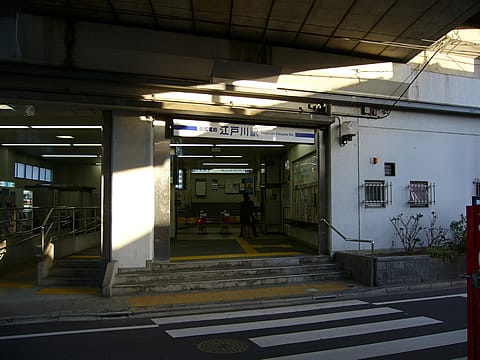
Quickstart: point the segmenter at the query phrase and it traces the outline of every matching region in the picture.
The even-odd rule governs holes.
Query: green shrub
[[[422,244],[422,241],[418,237],[419,233],[423,228],[421,224],[421,219],[423,216],[423,214],[419,213],[415,215],[412,215],[408,217],[401,214],[395,217],[391,217],[390,220],[393,226],[396,233],[403,245],[406,254],[413,254],[416,246]]]

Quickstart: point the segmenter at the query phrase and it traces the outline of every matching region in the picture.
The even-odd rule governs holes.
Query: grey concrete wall
[[[466,256],[459,256],[455,262],[444,261],[440,258],[433,258],[427,255],[370,256],[368,252],[346,251],[348,252],[337,252],[335,256],[336,260],[340,267],[351,272],[352,279],[365,285],[382,286],[409,285],[428,283],[460,280],[460,274],[466,272]]]

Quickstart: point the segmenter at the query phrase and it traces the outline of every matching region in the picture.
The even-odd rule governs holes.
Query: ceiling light
[[[284,144],[264,144],[246,143],[240,143],[236,144],[217,144],[214,146],[219,147],[284,147]]]
[[[155,126],[160,127],[165,126],[166,122],[162,120],[154,120],[153,122],[153,126]]]
[[[176,157],[183,158],[213,158],[213,155],[179,155]]]
[[[92,155],[84,154],[86,155],[76,154],[43,154],[42,157],[47,158],[96,158],[99,156],[97,155]]]
[[[26,147],[67,147],[71,146],[70,144],[52,143],[3,143],[2,146],[7,146]]]
[[[4,104],[0,104],[0,110],[10,110],[14,111],[15,109],[12,105]]]
[[[1,124],[0,129],[28,129],[29,127],[25,125],[2,125]]]
[[[253,169],[249,168],[211,168],[207,169],[204,168],[200,169],[192,169],[189,171],[193,174],[248,174],[253,172]]]
[[[102,129],[102,126],[94,125],[31,125],[30,127],[33,129]]]
[[[196,144],[170,144],[170,147],[212,147],[215,145],[211,144],[200,143]]]
[[[74,137],[70,135],[57,135],[56,138],[63,139],[73,139]]]
[[[100,143],[76,143],[71,145],[74,145],[72,146],[79,147],[100,147],[103,145]]]
[[[246,163],[231,163],[213,162],[205,162],[201,165],[208,166],[247,166],[250,164]]]
[[[244,156],[240,155],[214,155],[215,158],[241,158]]]

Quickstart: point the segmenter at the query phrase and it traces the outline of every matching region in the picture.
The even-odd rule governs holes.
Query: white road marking
[[[441,321],[422,316],[411,318],[369,323],[332,328],[299,332],[258,337],[249,339],[257,345],[263,348],[268,347],[299,343],[313,341],[343,337],[361,335],[408,328],[438,324],[443,322]]]
[[[316,360],[320,359],[325,360],[351,360],[364,359],[372,357],[376,357],[432,348],[436,347],[452,345],[467,342],[467,329],[459,330],[428,335],[382,342],[328,350],[270,358],[265,360]]]
[[[0,340],[12,340],[29,338],[44,337],[54,336],[69,335],[92,333],[104,332],[123,331],[156,328],[159,326],[150,324],[148,325],[131,326],[123,327],[116,327],[104,328],[90,329],[76,330],[64,331],[50,332],[40,333],[22,334],[6,336],[1,336]]]
[[[279,307],[264,309],[246,310],[227,312],[204,314],[177,316],[150,319],[156,324],[159,325],[188,322],[212,320],[221,320],[254,316],[258,316],[293,313],[297,312],[327,309],[350,306],[364,305],[368,304],[367,302],[358,300],[348,300],[344,301],[340,301],[303,305]]]
[[[466,293],[462,293],[460,294],[456,294],[439,296],[429,297],[418,298],[399,300],[387,301],[383,302],[379,302],[371,303],[374,305],[384,305],[400,303],[413,302],[421,301],[425,301],[441,299],[457,297],[466,297],[467,295]]]
[[[172,338],[177,338],[225,333],[252,330],[308,324],[364,317],[390,314],[402,312],[401,310],[394,309],[386,307],[367,309],[341,312],[315,315],[300,317],[251,322],[247,322],[232,324],[227,324],[211,326],[195,327],[168,330],[166,331]]]

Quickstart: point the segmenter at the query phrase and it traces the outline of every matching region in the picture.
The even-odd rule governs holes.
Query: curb
[[[138,310],[130,308],[127,310],[114,309],[101,312],[83,312],[78,308],[77,312],[65,313],[37,314],[18,316],[12,316],[0,318],[0,325],[12,325],[16,324],[55,321],[96,320],[158,316],[167,316],[191,314],[206,312],[217,312],[237,310],[257,308],[278,307],[283,306],[316,302],[331,301],[348,298],[357,297],[370,297],[402,292],[407,293],[433,290],[448,289],[463,289],[466,291],[466,281],[455,281],[455,282],[407,285],[392,287],[351,289],[346,291],[336,292],[315,293],[308,295],[274,298],[268,298],[256,300],[246,300],[188,304],[176,304],[147,307]]]

